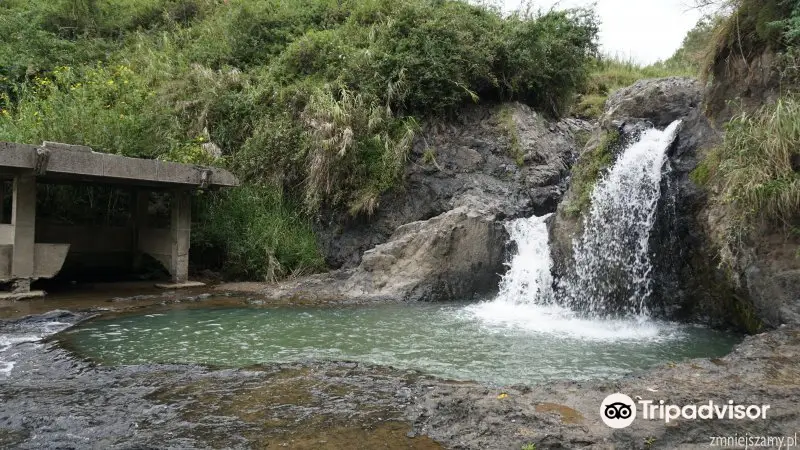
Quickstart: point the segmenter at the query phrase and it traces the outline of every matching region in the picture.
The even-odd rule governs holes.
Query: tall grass
[[[723,255],[728,263],[735,257],[742,242],[752,236],[761,226],[789,230],[800,215],[800,117],[800,99],[796,96],[783,96],[775,104],[765,106],[753,113],[743,113],[729,122],[723,144],[712,152],[707,161],[716,161],[716,167],[710,167],[708,178],[710,183],[718,188],[721,200],[730,207],[729,224],[726,233],[726,247]]]
[[[324,261],[319,250],[309,219],[301,213],[299,209],[284,199],[279,189],[272,186],[245,186],[220,192],[205,194],[209,197],[197,204],[196,212],[197,224],[193,229],[192,244],[193,262],[202,267],[209,267],[222,272],[228,278],[250,279],[272,282],[288,277],[311,273],[324,268]]]

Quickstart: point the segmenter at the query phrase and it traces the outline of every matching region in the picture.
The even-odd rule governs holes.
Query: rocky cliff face
[[[717,298],[730,290],[720,289],[726,283],[713,261],[713,253],[700,219],[700,214],[706,202],[706,193],[691,180],[690,174],[696,167],[700,157],[698,152],[716,143],[720,137],[704,116],[701,109],[702,89],[700,83],[690,78],[668,78],[640,81],[632,86],[619,90],[608,99],[595,136],[613,133],[619,134],[623,143],[636,139],[642,127],[654,126],[662,129],[679,118],[683,121],[675,140],[668,152],[669,158],[661,188],[662,196],[658,206],[656,223],[650,239],[651,259],[653,266],[654,290],[650,306],[657,314],[674,319],[695,320],[708,320],[712,318],[718,323],[725,323],[728,319],[721,319],[722,301]],[[575,195],[576,186],[571,186],[551,225],[551,241],[556,277],[566,277],[572,269],[572,241],[582,230],[583,217],[570,212],[568,207]],[[583,152],[581,158],[589,158],[600,140],[595,138]]]
[[[422,301],[466,300],[496,290],[505,267],[507,236],[503,223],[509,219],[553,212],[565,191],[570,167],[577,154],[577,141],[588,132],[589,124],[578,120],[549,121],[522,104],[508,104],[492,108],[476,107],[466,110],[454,122],[427,124],[414,145],[404,187],[383,196],[374,217],[351,220],[341,216],[330,216],[318,229],[330,264],[341,269],[333,273],[303,279],[273,287],[265,294],[273,298],[306,298],[318,301],[330,299]]]
[[[343,214],[329,214],[318,224],[317,229],[328,264],[336,268],[351,268],[358,265],[364,252],[387,241],[400,225],[429,219],[463,205],[480,203],[500,218],[525,217],[535,212],[541,214],[554,211],[565,190],[569,168],[577,150],[576,140],[591,127],[588,123],[569,119],[558,122],[549,121],[526,106],[514,103],[493,107],[474,107],[466,109],[453,121],[425,124],[413,147],[403,186],[382,196],[375,214],[371,217],[350,218]]]

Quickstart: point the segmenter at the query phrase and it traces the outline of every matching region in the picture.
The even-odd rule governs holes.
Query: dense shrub
[[[47,140],[88,145],[98,150],[130,156],[154,158],[166,154],[174,147],[187,145],[185,141],[176,140],[178,123],[168,110],[158,109],[158,103],[151,100],[155,95],[129,67],[120,65],[112,67],[100,65],[82,68],[58,67],[44,77],[36,76],[29,82],[18,86],[14,93],[17,99],[16,103],[0,113],[0,140],[37,143]]]

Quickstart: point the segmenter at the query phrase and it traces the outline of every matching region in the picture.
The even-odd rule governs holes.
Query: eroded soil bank
[[[434,379],[419,373],[344,362],[313,362],[232,369],[179,365],[103,367],[79,359],[53,341],[38,342],[33,338],[44,330],[64,328],[106,308],[106,314],[162,308],[189,307],[195,304],[258,303],[257,298],[209,297],[201,293],[157,294],[153,297],[81,304],[84,313],[56,312],[0,321],[0,333],[7,338],[0,349],[13,360],[13,368],[0,375],[0,447],[37,448],[412,448],[517,449],[532,442],[538,448],[642,448],[709,447],[711,436],[793,436],[800,431],[800,328],[787,327],[748,338],[725,358],[672,363],[615,381],[561,382],[529,387],[495,387]],[[638,419],[628,429],[614,430],[601,423],[599,409],[603,398],[613,392],[679,405],[734,401],[738,404],[770,404],[767,420],[678,420],[670,422]]]

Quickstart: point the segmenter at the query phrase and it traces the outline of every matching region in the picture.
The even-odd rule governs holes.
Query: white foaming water
[[[536,303],[540,304],[549,303],[552,299],[552,285],[553,281],[551,271],[552,262],[550,254],[546,221],[551,215],[540,217],[533,217],[509,222],[506,226],[512,241],[517,245],[517,252],[507,264],[510,268],[501,281],[497,302],[504,304],[529,304]]]
[[[62,330],[69,326],[69,324],[55,321],[42,324],[41,332],[32,334],[31,333],[13,334],[0,334],[0,377],[8,377],[16,365],[16,360],[19,355],[15,350],[16,345],[31,343],[37,343],[46,337]]]
[[[566,303],[574,309],[592,316],[605,316],[648,315],[647,301],[652,291],[651,280],[652,267],[649,251],[650,232],[653,226],[655,219],[667,149],[673,141],[680,121],[676,121],[664,130],[651,129],[643,132],[639,140],[626,148],[609,173],[597,183],[591,197],[591,208],[585,223],[583,236],[573,242],[575,275],[565,280]]]
[[[546,220],[549,216],[514,220],[506,225],[511,240],[516,243],[518,250],[509,263],[509,269],[502,279],[497,297],[493,300],[466,307],[464,313],[479,320],[488,326],[499,328],[512,327],[532,332],[560,335],[565,338],[602,341],[657,340],[667,339],[675,334],[675,327],[637,317],[614,320],[582,317],[570,309],[554,304],[551,269],[552,263],[549,246]]]
[[[534,332],[561,335],[567,338],[610,341],[643,340],[666,340],[681,334],[679,325],[652,321],[647,316],[646,300],[650,293],[650,262],[648,252],[649,233],[653,225],[657,203],[660,196],[660,182],[667,149],[671,143],[680,122],[675,122],[664,131],[648,130],[642,134],[641,139],[626,149],[607,176],[598,183],[592,196],[592,205],[582,238],[574,242],[576,275],[565,283],[566,299],[558,299],[565,307],[557,304],[552,287],[551,260],[546,222],[547,216],[516,220],[507,224],[511,240],[516,243],[518,250],[509,263],[509,270],[501,281],[499,294],[494,300],[467,307],[464,312],[493,327],[516,327]],[[619,307],[616,291],[621,289],[626,293]],[[604,318],[611,309],[619,318]]]

